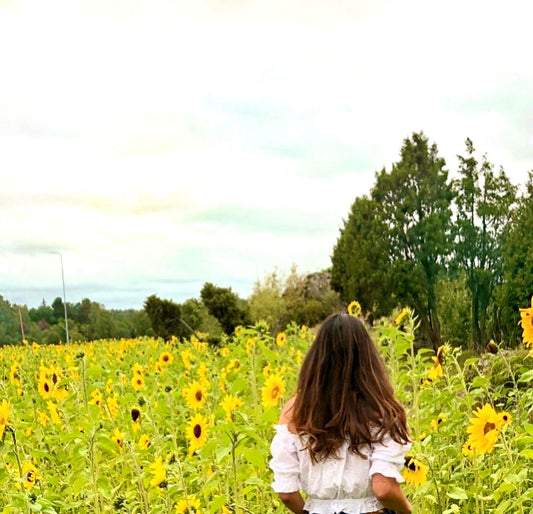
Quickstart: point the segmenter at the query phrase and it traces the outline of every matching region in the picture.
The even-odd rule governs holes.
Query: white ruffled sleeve
[[[379,473],[387,477],[395,478],[399,484],[405,481],[400,472],[404,464],[405,455],[411,447],[411,443],[401,444],[394,441],[388,434],[384,436],[382,443],[377,443],[372,446],[372,450],[370,456],[370,466],[369,475],[371,478],[374,473]]]
[[[274,473],[274,481],[272,487],[276,493],[286,493],[295,492],[300,490],[300,466],[297,446],[295,445],[297,436],[288,431],[287,425],[275,425],[276,433],[272,441],[270,449],[273,458],[270,461],[270,467]]]

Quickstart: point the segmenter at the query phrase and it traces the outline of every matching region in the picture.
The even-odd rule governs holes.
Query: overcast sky
[[[198,296],[206,280],[249,297],[254,281],[276,268],[286,275],[294,262],[302,273],[329,267],[332,249],[354,198],[370,191],[376,171],[398,160],[403,139],[422,129],[437,146],[453,173],[467,137],[498,166],[502,165],[514,184],[524,184],[533,164],[533,52],[530,1],[452,1],[436,3],[425,0],[306,1],[279,0],[170,0],[0,0],[0,294],[11,302],[34,306],[62,295],[59,251],[63,256],[67,301],[95,300],[110,308],[139,308],[150,293],[179,301]]]

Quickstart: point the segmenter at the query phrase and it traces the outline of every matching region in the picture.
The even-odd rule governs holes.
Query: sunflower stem
[[[15,430],[10,426],[7,426],[5,429],[11,433],[13,440],[14,448],[14,452],[16,459],[19,472],[19,477],[22,482],[23,478],[22,466],[19,454]],[[26,510],[29,514],[31,512],[29,506],[27,497],[25,495],[25,502]]]
[[[95,464],[94,446],[95,438],[99,428],[96,428],[93,433],[90,440],[89,445],[89,457],[90,461],[93,484],[95,503],[96,508],[97,512],[101,513],[102,511],[98,489],[97,481],[96,462]]]
[[[474,473],[476,489],[474,496],[476,504],[476,513],[484,514],[484,504],[481,492],[482,485],[481,485],[479,473],[479,462],[480,456],[475,454],[474,459],[475,463],[474,468]]]
[[[241,512],[239,503],[239,492],[237,476],[236,450],[238,439],[238,435],[234,432],[230,436],[231,442],[232,466],[234,487],[235,507],[236,513],[238,514]]]
[[[86,382],[86,366],[85,359],[84,355],[81,359],[82,377],[82,386],[84,399],[85,407],[88,413],[88,400]]]
[[[442,514],[444,508],[441,497],[438,484],[436,479],[435,472],[435,471],[430,460],[430,459],[427,458],[425,459],[428,464],[429,470],[431,475],[431,479],[434,485],[437,496],[437,500],[439,505],[440,513]]]
[[[135,475],[136,473],[138,487],[141,494],[142,506],[142,510],[144,514],[148,514],[147,506],[149,505],[145,487],[144,488],[141,472],[137,461],[135,453],[133,449],[133,445],[128,441],[126,443],[129,449],[131,454],[134,467]]]

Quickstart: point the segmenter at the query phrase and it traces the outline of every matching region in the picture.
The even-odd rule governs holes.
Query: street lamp
[[[62,254],[59,252],[51,252],[49,253],[57,254],[60,256],[61,266],[62,283],[63,289],[63,295],[64,313],[65,321],[66,335],[66,339],[67,345],[69,342],[69,334],[68,325],[67,306],[66,302],[65,285],[64,276],[63,265],[63,261]]]

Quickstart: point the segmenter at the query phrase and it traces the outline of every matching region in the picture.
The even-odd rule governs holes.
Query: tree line
[[[78,303],[66,303],[71,341],[143,336],[186,337],[198,332],[209,333],[214,340],[233,332],[235,327],[265,321],[273,335],[292,321],[313,327],[330,313],[342,309],[354,299],[361,304],[364,316],[370,323],[407,305],[413,309],[420,323],[418,336],[421,341],[436,348],[442,341],[482,349],[490,339],[512,346],[520,342],[519,308],[529,306],[533,290],[533,172],[529,172],[523,192],[510,181],[503,168],[496,169],[485,155],[478,157],[472,141],[468,138],[452,178],[436,145],[420,132],[404,140],[398,161],[376,172],[374,184],[369,193],[355,198],[332,251],[330,269],[300,274],[294,265],[286,278],[276,270],[256,282],[248,299],[240,298],[231,288],[205,283],[198,298],[189,299],[182,303],[152,295],[145,300],[143,309],[108,310],[102,305],[86,298]],[[0,344],[19,343],[23,331],[27,340],[43,343],[56,343],[65,340],[64,304],[59,296],[49,306],[45,301],[37,308],[12,305],[0,295]]]
[[[483,347],[491,339],[513,346],[520,341],[519,308],[528,306],[533,292],[533,171],[529,175],[524,192],[520,193],[501,167],[497,170],[485,155],[478,157],[471,139],[467,139],[454,178],[450,178],[444,159],[421,131],[404,140],[399,161],[376,173],[375,182],[369,194],[356,197],[332,252],[332,284],[343,300],[357,299],[370,320],[389,314],[399,306],[410,306],[419,318],[421,338],[435,347],[444,340],[463,346]]]
[[[168,341],[171,337],[186,338],[198,333],[209,334],[210,341],[216,343],[226,334],[232,334],[236,326],[245,326],[265,321],[265,329],[274,334],[282,330],[291,322],[311,326],[316,324],[330,313],[343,307],[340,297],[330,286],[331,276],[330,272],[299,273],[294,265],[286,279],[276,271],[267,275],[263,281],[257,281],[249,298],[241,298],[229,287],[220,287],[208,282],[203,285],[199,298],[188,299],[182,303],[152,295],[145,299],[143,309],[109,310],[103,305],[86,298],[76,303],[66,302],[70,341],[85,341],[108,338],[126,338],[144,336],[161,337]],[[42,304],[35,308],[10,303],[0,295],[0,344],[19,344],[23,336],[28,341],[43,344],[54,344],[66,341],[65,307],[61,297],[56,297],[49,306],[43,298]]]

